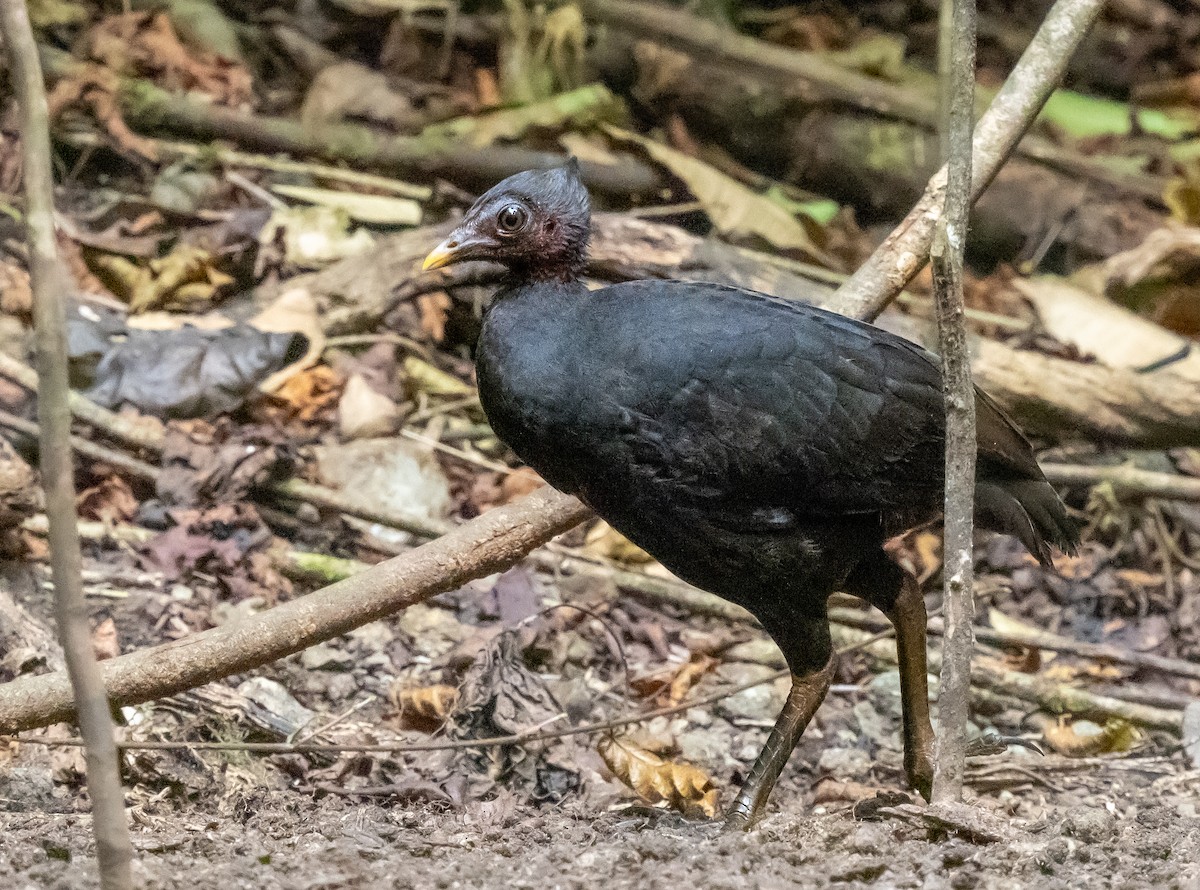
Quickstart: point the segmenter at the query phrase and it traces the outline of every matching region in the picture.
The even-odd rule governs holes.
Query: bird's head
[[[583,272],[590,229],[590,204],[587,191],[580,178],[577,162],[573,159],[565,165],[554,169],[522,172],[505,179],[480,197],[451,234],[425,258],[423,271],[467,260],[485,260],[503,264],[516,279],[573,280]]]

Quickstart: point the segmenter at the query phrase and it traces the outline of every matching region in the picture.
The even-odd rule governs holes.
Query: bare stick
[[[1012,73],[975,128],[971,196],[975,200],[987,187],[1061,79],[1068,62],[1104,4],[1103,0],[1057,0]],[[905,219],[837,292],[834,305],[838,312],[860,318],[873,319],[926,263],[936,224],[942,213],[947,180],[945,167],[931,179],[921,199]]]
[[[86,744],[86,769],[102,888],[109,890],[132,888],[131,865],[132,853],[112,725],[105,689],[94,653],[81,577],[82,560],[76,522],[66,335],[65,293],[68,286],[57,254],[48,110],[37,49],[25,4],[22,0],[1,0],[0,25],[6,45],[21,118],[20,127],[26,208],[26,222],[39,374],[40,462],[49,526],[49,544],[58,631],[77,708],[78,721]]]
[[[945,569],[944,604],[946,624],[939,704],[939,732],[934,761],[933,802],[959,801],[962,795],[970,689],[970,663],[973,645],[973,516],[976,452],[975,405],[966,335],[963,296],[963,266],[971,199],[972,136],[975,69],[975,0],[942,0],[941,60],[943,91],[943,150],[947,158],[946,207],[937,227],[931,250],[946,414],[944,532]]]
[[[262,665],[334,637],[444,591],[455,589],[469,580],[509,567],[534,547],[583,520],[591,513],[575,498],[544,488],[521,500],[492,511],[419,548],[317,592],[273,608],[263,614],[103,662],[102,669],[110,697],[116,705],[132,704],[175,693]],[[20,680],[0,686],[0,736],[70,718],[74,708],[70,685],[61,672]]]

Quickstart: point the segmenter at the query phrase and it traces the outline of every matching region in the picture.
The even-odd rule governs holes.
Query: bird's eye
[[[516,231],[525,223],[527,214],[525,210],[520,205],[512,204],[503,208],[498,215],[497,220],[498,229],[503,233],[512,233]]]

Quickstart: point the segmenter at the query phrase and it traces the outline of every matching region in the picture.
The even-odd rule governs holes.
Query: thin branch
[[[945,561],[944,608],[946,627],[939,699],[939,732],[935,755],[932,799],[935,804],[961,800],[963,783],[970,691],[970,666],[973,643],[973,517],[976,455],[975,403],[965,325],[963,287],[964,256],[971,201],[973,102],[975,76],[975,0],[942,0],[943,149],[948,159],[945,211],[938,225],[931,250],[945,400],[945,466],[944,543]]]
[[[37,48],[25,3],[20,0],[1,0],[0,23],[20,111],[20,129],[34,323],[39,367],[40,464],[49,525],[49,545],[58,629],[86,749],[87,786],[91,799],[101,883],[105,890],[132,889],[132,852],[109,706],[91,640],[89,614],[82,587],[82,558],[76,524],[73,455],[69,439],[71,430],[65,308],[67,282],[58,256],[55,226],[49,115]]]
[[[344,633],[480,577],[511,566],[534,547],[585,519],[591,512],[573,497],[543,488],[521,500],[493,510],[438,539],[351,578],[304,597],[282,604],[257,616],[204,631],[167,644],[143,649],[103,662],[102,669],[111,700],[121,707],[189,689],[210,681],[258,667]],[[16,680],[0,687],[0,735],[69,719],[75,710],[70,686],[61,672]]]
[[[1071,57],[1102,8],[1105,0],[1057,0],[1006,82],[976,126],[973,144],[972,200],[982,194],[1062,78]],[[834,297],[837,311],[859,318],[873,319],[920,270],[927,260],[936,224],[942,213],[947,179],[945,167],[933,177],[917,205]]]

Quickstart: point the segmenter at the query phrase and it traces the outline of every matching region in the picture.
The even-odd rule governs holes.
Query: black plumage
[[[916,587],[883,553],[884,541],[938,515],[942,504],[944,421],[939,364],[930,352],[866,323],[744,289],[678,281],[639,281],[589,291],[581,280],[589,223],[588,196],[571,166],[509,177],[478,200],[459,227],[426,261],[427,268],[465,259],[490,259],[507,265],[510,278],[486,312],[477,350],[478,389],[486,414],[499,437],[555,487],[578,496],[615,527],[689,582],[749,608],[778,643],[795,677],[793,696],[730,815],[740,825],[757,816],[780,769],[828,686],[833,667],[825,601],[837,589],[860,595],[887,612],[897,626],[904,677],[906,762],[911,782],[928,793],[931,737],[925,688],[924,606]],[[1014,535],[1045,564],[1050,545],[1071,551],[1077,534],[1058,496],[1041,474],[1028,442],[988,396],[978,393],[977,517],[982,526]]]

